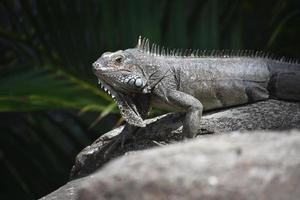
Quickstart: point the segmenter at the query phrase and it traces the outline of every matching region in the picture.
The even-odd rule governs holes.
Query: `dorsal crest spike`
[[[160,53],[160,46],[158,45],[156,45],[156,55],[158,55],[159,57]]]
[[[184,52],[184,55],[182,56],[187,57],[188,55],[188,50],[187,48]]]
[[[176,49],[175,52],[175,56],[178,57],[179,55],[179,49]]]
[[[175,51],[175,49],[172,49],[170,53],[172,57],[173,55],[174,57]]]
[[[148,53],[150,53],[150,46],[149,41],[150,40],[146,39],[145,44],[145,51]]]
[[[259,51],[256,51],[255,53],[255,57],[258,57],[259,55]]]
[[[154,56],[158,55],[157,54],[157,46],[158,45],[154,44]]]
[[[138,38],[138,42],[136,48],[140,49],[141,47],[142,41],[141,34]]]
[[[151,47],[150,53],[152,54],[156,53],[154,52],[155,44],[156,43],[153,43]]]
[[[144,39],[143,50],[146,51],[147,51],[146,46],[147,39],[145,37]]]
[[[160,56],[161,54],[161,56],[165,56],[165,52],[164,45],[161,50]]]
[[[215,50],[212,50],[210,56],[213,57],[215,53]]]
[[[199,49],[197,49],[195,53],[195,57],[199,57]]]
[[[191,54],[191,57],[196,57],[196,50],[193,50]]]
[[[183,51],[182,47],[180,50],[179,48],[179,57],[182,57]]]

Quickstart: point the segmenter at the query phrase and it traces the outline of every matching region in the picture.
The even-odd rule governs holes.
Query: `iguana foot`
[[[119,135],[115,136],[109,140],[111,141],[110,142],[106,144],[103,148],[104,153],[103,154],[104,159],[105,159],[118,148],[118,147],[120,144],[121,148],[125,148],[124,147],[125,142],[129,139],[135,138],[134,135],[134,134],[138,129],[138,127],[131,126],[127,124],[125,126]]]

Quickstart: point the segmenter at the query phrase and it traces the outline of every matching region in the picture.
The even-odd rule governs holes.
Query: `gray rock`
[[[229,135],[208,136],[185,142],[145,151],[135,152],[111,162],[87,180],[79,193],[79,200],[118,199],[127,200],[188,199],[203,199],[254,200],[258,199],[271,200],[281,199],[298,200],[300,196],[300,131],[293,131],[289,133],[268,133],[258,132],[245,134],[237,133]]]
[[[294,128],[300,128],[300,104],[296,103],[272,100],[265,101],[239,107],[232,108],[215,112],[206,113],[200,122],[203,128],[199,136],[201,137],[205,134],[220,134],[237,130],[284,130]],[[123,148],[119,148],[114,151],[113,154],[106,158],[103,155],[103,148],[110,140],[114,136],[120,133],[122,127],[113,130],[104,135],[97,140],[78,154],[70,175],[72,179],[88,175],[96,170],[110,160],[126,153],[126,152],[147,149],[151,147],[160,146],[167,144],[174,143],[183,139],[181,133],[183,116],[178,114],[168,114],[147,120],[147,128],[141,128],[136,134],[135,140],[129,140]]]
[[[41,198],[40,200],[73,200],[78,199],[78,191],[80,187],[84,181],[90,179],[90,177],[88,176],[86,177],[74,180],[71,181],[61,187],[49,194]]]

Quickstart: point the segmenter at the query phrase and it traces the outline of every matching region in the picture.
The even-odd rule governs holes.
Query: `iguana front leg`
[[[184,110],[186,113],[185,119],[183,125],[183,132],[184,136],[190,138],[196,136],[199,132],[201,127],[200,126],[200,120],[202,116],[203,109],[203,105],[202,104],[199,100],[192,96],[186,93],[175,90],[168,89],[165,94],[168,102],[168,103],[174,106]]]

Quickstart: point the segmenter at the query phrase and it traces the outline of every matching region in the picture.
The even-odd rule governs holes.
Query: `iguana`
[[[275,98],[294,101],[300,101],[300,63],[295,59],[277,58],[263,52],[257,52],[245,50],[241,51],[231,51],[227,50],[219,51],[213,51],[185,50],[175,49],[171,50],[162,48],[155,44],[150,45],[149,39],[139,37],[137,46],[134,48],[112,52],[105,52],[93,65],[93,70],[98,79],[101,86],[116,102],[120,110],[121,114],[128,124],[125,127],[124,132],[128,131],[137,127],[146,127],[144,120],[152,106],[169,110],[182,112],[186,113],[183,125],[183,133],[185,137],[194,137],[199,131],[201,127],[199,122],[201,118],[203,110],[208,110],[244,104],[264,100],[270,98]]]

